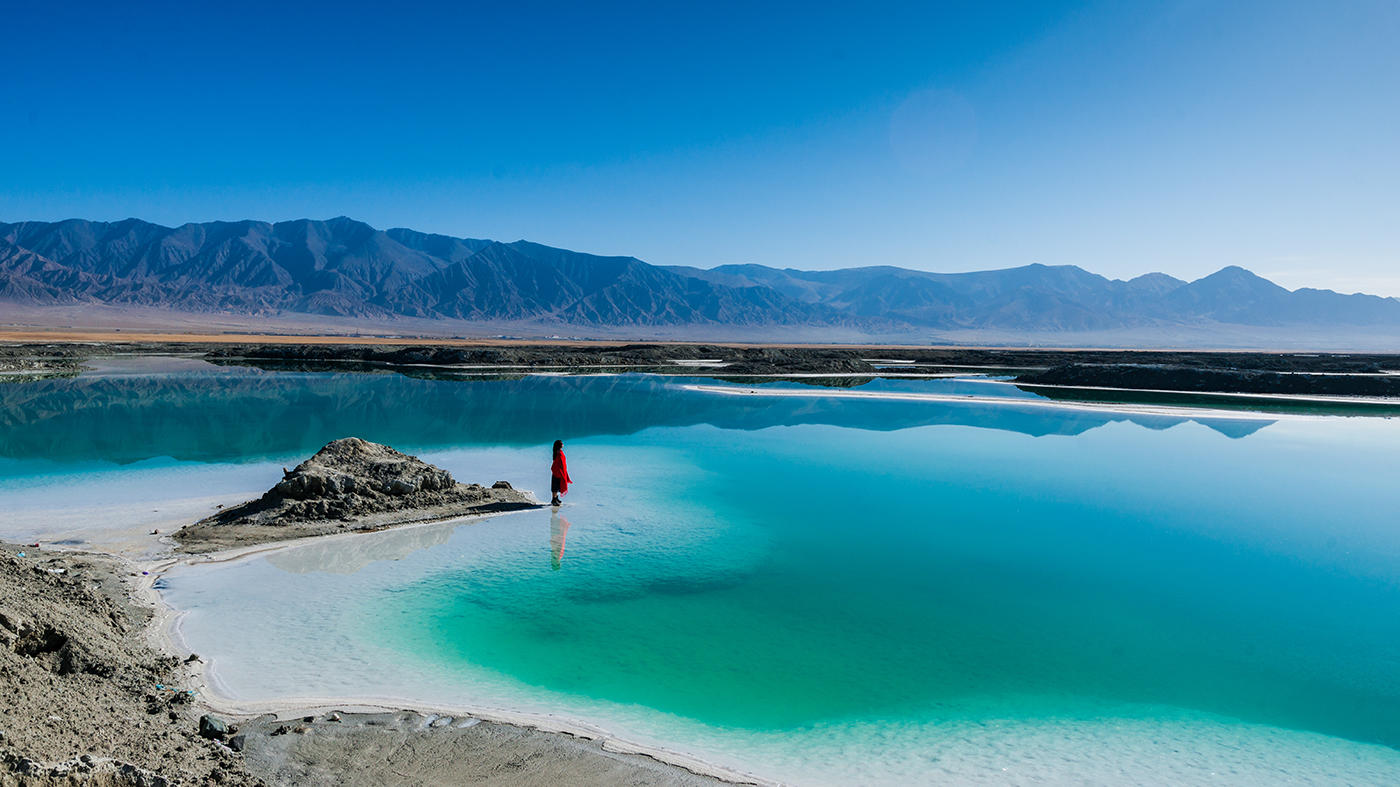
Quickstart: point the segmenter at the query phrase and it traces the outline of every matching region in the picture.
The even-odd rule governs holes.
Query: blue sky
[[[521,238],[592,252],[630,254],[658,264],[712,265],[747,262],[814,269],[884,263],[946,272],[1041,263],[1074,264],[1118,278],[1159,270],[1190,279],[1238,263],[1291,287],[1309,285],[1400,296],[1400,3],[1391,0],[1142,2],[803,3],[388,3],[23,3],[7,10],[0,83],[8,110],[0,129],[0,220],[139,217],[168,224],[215,219],[353,216],[373,224],[506,240]]]

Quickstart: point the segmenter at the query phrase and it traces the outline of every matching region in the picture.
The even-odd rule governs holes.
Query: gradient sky
[[[742,261],[811,269],[883,263],[947,271],[1065,263],[1123,279],[1155,269],[1190,279],[1238,263],[1285,284],[1400,295],[1400,6],[1396,0],[1027,3],[697,3],[684,8],[663,3],[204,3],[9,3],[0,55],[0,220],[138,217],[167,224],[216,219],[350,216],[373,224],[505,240],[523,238],[590,252],[630,254],[657,264],[715,265]]]

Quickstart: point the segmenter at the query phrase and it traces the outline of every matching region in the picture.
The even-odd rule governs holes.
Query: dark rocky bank
[[[352,371],[391,370],[414,376],[459,375],[515,375],[546,369],[626,371],[749,379],[801,374],[888,376],[942,370],[1020,374],[1017,381],[1026,384],[1168,389],[1186,391],[1384,396],[1395,396],[1395,381],[1366,375],[1400,371],[1400,354],[1262,352],[883,347],[753,346],[714,344],[412,344],[359,344],[293,343],[239,344],[131,342],[96,346],[67,343],[31,344],[0,347],[0,368],[6,363],[66,371],[78,369],[83,358],[99,354],[179,353],[198,355],[213,363],[280,369]]]
[[[1067,364],[1159,364],[1201,368],[1224,368],[1280,371],[1364,373],[1400,369],[1400,354],[1334,354],[1190,351],[1068,350],[884,347],[750,346],[687,344],[432,346],[293,344],[261,345],[225,345],[208,348],[205,357],[210,360],[264,360],[357,362],[383,365],[552,366],[657,367],[687,374],[708,373],[709,367],[680,366],[676,361],[716,360],[726,365],[715,373],[746,374],[874,372],[885,361],[905,361],[928,366],[981,366],[1020,369],[1045,369]]]
[[[310,345],[233,345],[210,349],[205,358],[217,362],[221,360],[352,363],[388,366],[479,366],[492,367],[629,369],[694,374],[709,369],[676,362],[718,361],[728,374],[825,373],[875,372],[857,350],[797,347],[737,347],[717,345],[670,344],[576,345],[516,345],[460,347],[442,346]]]
[[[1045,385],[1195,392],[1378,397],[1400,397],[1400,375],[1378,375],[1376,367],[1368,367],[1369,376],[1358,374],[1284,372],[1244,368],[1207,368],[1179,365],[1082,364],[1074,363],[1017,376],[1016,381],[1024,386]]]

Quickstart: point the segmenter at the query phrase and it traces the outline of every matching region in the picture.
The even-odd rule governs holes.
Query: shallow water
[[[235,486],[347,433],[392,443],[478,482],[506,478],[540,492],[550,439],[565,438],[575,485],[565,508],[333,540],[234,563],[178,569],[163,581],[168,600],[188,612],[181,631],[193,650],[211,656],[221,689],[246,700],[298,696],[399,697],[427,703],[551,713],[767,777],[807,782],[1109,780],[1393,782],[1400,777],[1400,545],[1392,480],[1400,464],[1400,421],[1356,418],[1189,419],[968,403],[726,396],[684,390],[672,377],[542,377],[486,382],[419,380],[399,376],[226,371],[45,381],[0,389],[0,495],[15,501],[41,483],[69,494],[124,478],[137,487],[175,470]],[[1008,395],[1008,387],[961,380],[880,381],[858,389]]]

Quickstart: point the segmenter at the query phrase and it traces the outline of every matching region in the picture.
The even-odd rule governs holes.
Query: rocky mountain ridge
[[[935,330],[980,329],[1063,332],[1223,324],[1237,325],[1400,329],[1400,300],[1311,289],[1290,291],[1234,265],[1190,283],[1156,272],[1125,281],[1108,279],[1074,266],[1031,265],[1002,270],[947,274],[880,266],[824,271],[778,269],[757,265],[724,265],[710,269],[652,265],[632,257],[591,255],[519,240],[511,243],[429,234],[402,228],[383,230],[344,217],[327,220],[205,222],[171,228],[139,220],[0,223],[0,303],[35,305],[89,304],[245,315],[318,315],[369,320],[408,318],[578,327],[725,326],[741,331],[787,326],[834,327],[883,335]]]

